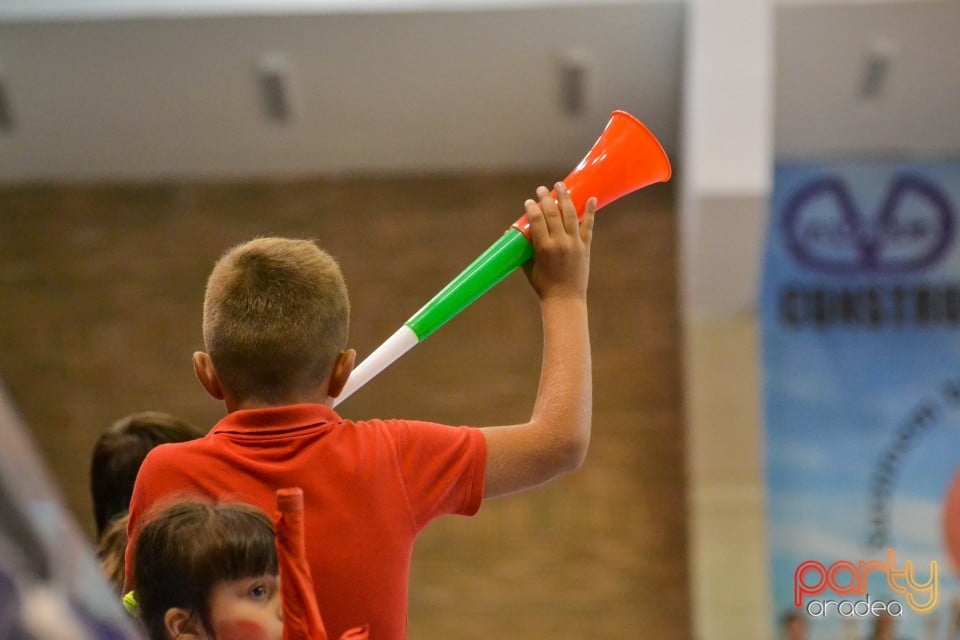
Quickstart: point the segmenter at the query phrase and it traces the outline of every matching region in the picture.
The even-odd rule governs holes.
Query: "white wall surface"
[[[595,0],[7,0],[0,7],[0,18],[12,21],[26,21],[40,19],[64,20],[107,19],[138,17],[159,17],[229,15],[284,15],[292,13],[364,13],[478,10],[525,8],[546,8],[559,9],[571,6],[592,6]],[[605,4],[636,4],[636,0],[605,0]]]
[[[960,4],[954,0],[847,1],[843,2],[782,2],[776,13],[776,121],[775,144],[778,158],[790,158],[943,156],[960,154],[960,128],[956,125],[960,104]],[[886,56],[888,61],[879,90],[874,96],[862,93],[872,56]]]
[[[683,13],[680,2],[640,2],[483,10],[323,13],[102,20],[8,20],[0,24],[0,73],[14,120],[13,130],[0,134],[0,180],[204,177],[384,171],[506,170],[546,166],[572,169],[598,136],[613,109],[626,109],[644,121],[670,150],[675,148]],[[288,64],[294,107],[294,120],[281,125],[264,118],[255,71],[265,56],[279,56]],[[564,111],[560,97],[559,64],[571,55],[585,64],[585,110],[574,116]]]
[[[732,3],[698,0],[688,8],[684,85],[681,233],[685,408],[693,638],[700,640],[722,639],[757,640],[769,638],[769,602],[762,475],[761,427],[758,418],[758,375],[753,317],[759,257],[773,164],[772,10],[768,0],[742,0]]]

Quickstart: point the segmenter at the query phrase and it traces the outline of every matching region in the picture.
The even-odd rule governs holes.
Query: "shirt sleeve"
[[[392,421],[391,427],[396,448],[400,472],[417,528],[421,529],[435,517],[446,514],[473,515],[479,508],[483,498],[486,457],[486,441],[480,429],[468,427],[454,427],[427,422],[409,421]]]

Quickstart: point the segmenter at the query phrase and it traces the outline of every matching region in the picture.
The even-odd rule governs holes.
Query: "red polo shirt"
[[[139,471],[130,507],[129,543],[126,554],[126,584],[132,584],[134,540],[144,514],[180,497],[198,496],[253,504],[273,515],[276,489],[299,486],[304,490],[307,552],[321,613],[330,637],[338,637],[349,628],[369,623],[371,637],[377,640],[402,640],[406,634],[409,568],[415,536],[434,518],[444,514],[473,515],[481,505],[487,446],[481,430],[402,420],[346,421],[325,405],[303,404],[270,409],[239,411],[227,415],[203,439],[159,446],[150,452]]]

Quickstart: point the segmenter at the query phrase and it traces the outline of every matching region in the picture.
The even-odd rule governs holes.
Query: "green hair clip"
[[[138,606],[134,591],[130,591],[124,595],[122,599],[122,603],[127,612],[134,617],[138,617]]]

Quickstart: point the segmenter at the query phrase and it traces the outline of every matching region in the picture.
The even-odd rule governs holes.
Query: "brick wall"
[[[191,373],[190,354],[201,346],[200,313],[205,279],[216,257],[229,246],[260,234],[313,236],[341,261],[353,301],[352,343],[364,357],[485,248],[521,213],[521,203],[547,175],[335,179],[253,183],[27,186],[0,188],[0,374],[35,436],[68,503],[87,532],[93,532],[86,478],[90,448],[101,429],[125,414],[146,409],[169,411],[208,429],[222,414],[222,408],[204,395]],[[587,464],[578,472],[531,492],[486,503],[476,517],[440,519],[417,542],[412,579],[410,637],[418,640],[486,638],[686,638],[689,634],[686,522],[677,277],[677,218],[670,190],[659,186],[612,203],[599,214],[595,233],[590,292],[595,391],[594,436]],[[348,417],[409,417],[471,425],[509,424],[528,418],[537,382],[541,338],[536,301],[521,274],[514,274],[338,408]]]

